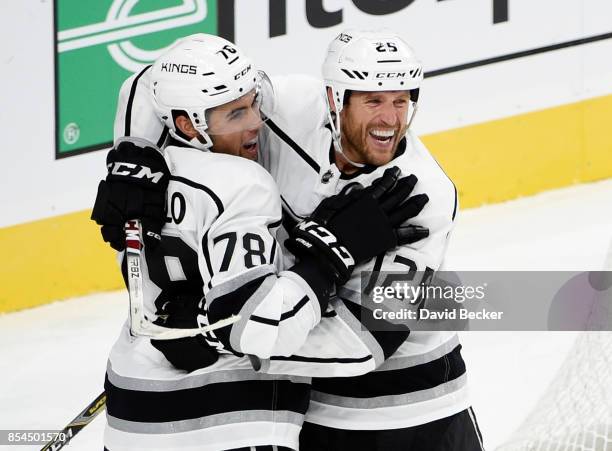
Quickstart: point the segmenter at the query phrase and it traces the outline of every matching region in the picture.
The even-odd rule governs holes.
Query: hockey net
[[[553,382],[523,423],[509,441],[498,449],[498,451],[612,451],[612,332],[585,332],[579,335]]]
[[[579,335],[552,382],[533,410],[509,441],[497,450],[502,451],[612,451],[612,334],[611,330],[612,322],[612,245],[606,258],[605,271],[588,273],[588,280],[595,294],[586,323],[586,331]]]

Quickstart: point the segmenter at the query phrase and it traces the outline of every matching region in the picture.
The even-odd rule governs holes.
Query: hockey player
[[[282,197],[285,217],[298,221],[309,214],[321,199],[338,193],[348,185],[358,182],[365,187],[392,165],[419,177],[415,192],[426,192],[430,200],[418,218],[418,223],[429,228],[429,237],[412,245],[401,246],[357,267],[349,281],[339,289],[338,295],[353,311],[359,311],[361,295],[360,271],[397,271],[418,274],[426,280],[442,263],[457,211],[457,194],[454,185],[409,127],[415,113],[423,76],[422,67],[410,48],[396,33],[386,31],[368,32],[349,30],[338,35],[330,44],[323,66],[323,82],[303,77],[274,78],[276,109],[260,134],[260,145],[267,150],[260,159],[275,179]],[[482,449],[482,441],[467,394],[465,365],[460,353],[461,347],[455,332],[415,332],[411,333],[392,355],[385,354],[386,362],[369,374],[351,378],[313,379],[311,401],[301,436],[300,449],[304,451],[370,450],[469,451]]]
[[[414,190],[428,193],[430,200],[416,222],[429,228],[431,236],[413,245],[398,247],[358,267],[351,278],[338,292],[343,303],[335,312],[347,325],[361,314],[359,272],[363,270],[431,273],[440,267],[457,211],[456,189],[409,127],[415,112],[423,69],[407,45],[395,33],[346,31],[335,38],[330,45],[324,67],[325,83],[302,76],[278,77],[273,80],[276,105],[259,134],[260,161],[271,173],[279,187],[283,204],[284,232],[309,215],[321,200],[356,182],[366,186],[390,166],[399,165],[405,173],[415,173],[420,179]],[[354,378],[314,380],[314,391],[301,440],[301,449],[376,450],[464,450],[481,449],[481,441],[467,395],[465,368],[456,334],[449,332],[414,332],[399,343],[385,338],[373,331],[370,351],[382,365],[368,375]],[[155,132],[143,135],[154,141],[165,135],[159,122]]]
[[[348,328],[333,309],[327,308],[332,289],[350,278],[355,265],[391,247],[423,237],[424,229],[401,225],[418,214],[428,200],[424,195],[409,197],[417,178],[397,179],[399,171],[391,168],[370,187],[326,198],[310,216],[303,235],[293,238],[297,246],[312,249],[286,271],[280,271],[282,261],[275,235],[281,219],[280,197],[271,176],[252,160],[257,156],[265,76],[255,71],[250,60],[228,42],[212,36],[199,36],[180,43],[157,61],[149,71],[151,102],[171,139],[164,151],[170,170],[165,172],[163,160],[150,142],[135,138],[118,140],[117,149],[109,154],[109,178],[102,182],[92,216],[99,220],[143,208],[159,214],[156,196],[144,195],[138,203],[116,204],[117,190],[125,183],[149,184],[159,193],[166,192],[170,216],[159,233],[149,233],[143,254],[144,294],[148,316],[171,328],[192,327],[239,313],[239,322],[203,337],[164,341],[132,336],[127,322],[109,357],[106,382],[108,423],[104,442],[109,451],[168,449],[226,450],[268,445],[297,449],[298,432],[308,403],[309,379],[281,374],[355,375],[373,370],[379,358],[371,354],[358,327]],[[260,372],[254,371],[245,353],[269,359]],[[127,105],[134,108],[136,84],[144,72],[129,81]],[[353,223],[364,213],[360,233],[353,232]],[[119,119],[130,130],[132,110]],[[112,229],[105,228],[106,237],[112,236]]]

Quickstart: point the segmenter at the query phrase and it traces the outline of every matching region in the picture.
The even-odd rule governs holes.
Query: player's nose
[[[398,123],[398,117],[397,112],[392,103],[385,103],[381,108],[379,115],[379,118],[385,125],[394,126]]]

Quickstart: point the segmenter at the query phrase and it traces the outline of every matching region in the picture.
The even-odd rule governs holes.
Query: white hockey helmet
[[[343,109],[346,92],[350,90],[361,91],[391,91],[410,90],[411,106],[407,123],[409,127],[416,113],[419,90],[423,77],[423,68],[410,46],[395,32],[384,29],[375,31],[355,30],[347,30],[341,33],[330,43],[322,69],[325,86],[331,88],[336,115],[331,115],[332,105],[328,105],[330,112],[330,122],[336,150],[342,154],[340,142],[340,113]],[[350,161],[356,166],[364,165]]]
[[[174,138],[202,150],[208,150],[212,145],[211,133],[208,129],[206,112],[215,107],[226,104],[254,91],[256,100],[249,125],[253,126],[255,121],[262,121],[258,110],[261,100],[261,88],[263,83],[270,83],[265,73],[256,70],[251,60],[242,51],[229,41],[217,36],[200,33],[189,36],[178,41],[154,63],[151,72],[151,92],[154,106],[160,119],[165,123]],[[203,139],[192,138],[189,142],[176,130],[175,117],[176,112],[185,112]],[[270,106],[265,111],[273,111]]]

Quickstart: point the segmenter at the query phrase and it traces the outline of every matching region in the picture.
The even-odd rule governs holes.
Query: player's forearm
[[[310,331],[314,328],[321,318],[321,309],[326,307],[330,289],[317,286],[314,291],[312,285],[316,285],[317,277],[298,267],[295,271],[290,270],[277,275],[271,272],[245,283],[237,289],[229,291],[222,286],[211,289],[207,298],[209,321],[213,322],[220,318],[229,314],[240,315],[241,319],[230,328],[216,334],[226,349],[241,353],[254,355],[264,359],[274,355],[292,355],[303,345]]]

